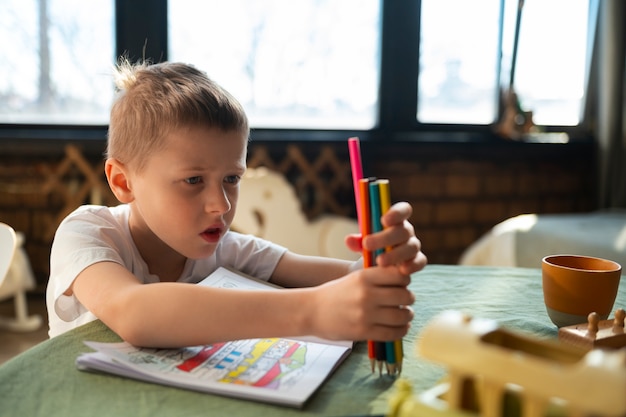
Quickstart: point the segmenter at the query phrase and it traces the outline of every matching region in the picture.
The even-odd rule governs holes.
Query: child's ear
[[[113,193],[120,202],[125,203],[129,203],[133,201],[134,197],[130,183],[128,168],[127,166],[118,160],[113,158],[108,158],[105,163],[105,172],[108,183]]]

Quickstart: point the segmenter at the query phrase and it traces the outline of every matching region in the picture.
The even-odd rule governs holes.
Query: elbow
[[[132,302],[126,303],[120,298],[114,303],[110,303],[105,310],[99,316],[106,325],[124,341],[134,346],[139,346],[146,347],[151,346],[154,342],[151,338],[158,329],[154,329],[155,320],[150,320],[147,313],[141,309],[138,305]]]
[[[124,341],[134,346],[149,346],[147,338],[148,332],[143,328],[141,323],[129,316],[123,316],[120,318],[113,318],[108,320],[104,319],[102,321],[115,333]]]
[[[143,328],[142,327],[140,322],[135,324],[130,321],[126,321],[121,325],[112,330],[124,341],[134,346],[141,347],[156,347],[150,337],[150,333]]]

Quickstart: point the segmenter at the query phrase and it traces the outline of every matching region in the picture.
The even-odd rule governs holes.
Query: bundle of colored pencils
[[[360,146],[358,138],[350,138],[348,142],[352,172],[359,227],[363,237],[382,230],[381,217],[389,209],[391,204],[389,184],[389,179],[363,178],[362,165],[360,151]],[[403,345],[401,340],[380,342],[374,341],[368,341],[368,353],[373,373],[377,367],[381,375],[382,373],[383,365],[391,376],[401,373],[403,354]],[[372,252],[363,250],[363,262],[365,268],[374,266],[376,258],[380,252]]]

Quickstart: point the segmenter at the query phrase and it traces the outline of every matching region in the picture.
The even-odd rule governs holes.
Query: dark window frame
[[[364,140],[380,141],[469,142],[485,142],[502,141],[495,134],[491,125],[446,124],[423,124],[416,121],[419,56],[419,21],[421,1],[382,1],[382,37],[378,124],[371,130],[324,130],[302,129],[253,129],[252,139],[272,141],[329,141],[344,140],[350,136],[358,136]],[[168,14],[167,0],[137,0],[131,1],[115,0],[116,29],[116,56],[125,56],[134,61],[144,58],[157,62],[168,59]],[[48,141],[89,140],[98,142],[106,140],[107,126],[0,124],[0,140],[12,140],[11,148],[19,147],[15,140]],[[589,141],[591,132],[584,119],[579,126],[547,126],[546,131],[563,131],[569,133],[571,141]]]

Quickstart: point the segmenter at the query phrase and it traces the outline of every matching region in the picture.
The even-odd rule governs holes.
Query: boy
[[[262,239],[228,231],[236,210],[239,180],[245,172],[249,125],[241,105],[227,92],[190,65],[172,63],[132,65],[122,62],[118,67],[116,82],[121,93],[111,111],[105,172],[110,188],[122,204],[116,207],[82,206],[72,213],[59,225],[51,251],[51,273],[47,293],[51,337],[98,318],[126,341],[137,346],[172,347],[196,345],[246,338],[314,335],[330,339],[366,340],[397,340],[406,334],[412,318],[413,295],[407,288],[412,273],[425,267],[426,259],[409,222],[411,207],[406,203],[396,204],[383,218],[386,230],[363,239],[362,244],[370,250],[393,245],[393,250],[378,257],[378,267],[361,269],[361,263],[298,255]],[[192,286],[220,266],[227,266],[291,289],[266,293]],[[347,236],[346,243],[352,250],[361,251],[360,236]]]

